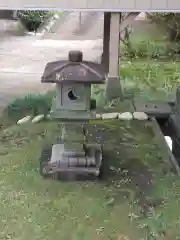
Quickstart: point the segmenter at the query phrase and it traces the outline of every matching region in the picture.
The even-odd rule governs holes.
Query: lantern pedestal
[[[85,176],[99,176],[100,172],[100,168],[102,163],[102,150],[101,145],[97,144],[90,144],[88,141],[88,134],[83,124],[65,123],[61,125],[62,127],[61,136],[58,142],[52,146],[52,150],[50,156],[50,161],[46,162],[46,164],[43,164],[42,173],[49,175],[55,176],[54,178],[58,179],[62,176],[65,176],[66,179],[77,179],[78,175]]]

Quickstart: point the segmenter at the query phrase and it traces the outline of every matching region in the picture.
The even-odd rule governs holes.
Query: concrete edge
[[[35,32],[31,32],[25,31],[25,33],[24,31],[25,35],[34,36],[38,36],[42,37],[45,33],[45,32],[49,31],[56,22],[58,19],[59,21],[60,16],[58,14],[54,14],[54,15],[47,19],[47,21],[44,21],[46,22],[42,24],[37,31],[38,32],[33,33]]]

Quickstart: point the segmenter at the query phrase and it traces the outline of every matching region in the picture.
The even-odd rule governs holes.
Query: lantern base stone
[[[86,177],[88,179],[95,178],[99,177],[102,161],[102,150],[101,145],[95,144],[88,144],[83,146],[79,143],[78,151],[70,148],[69,147],[68,151],[63,143],[57,143],[52,146],[51,150],[48,155],[48,160],[45,155],[44,161],[41,161],[40,172],[43,177],[47,177],[48,176],[55,179],[76,180],[83,178],[83,181]]]

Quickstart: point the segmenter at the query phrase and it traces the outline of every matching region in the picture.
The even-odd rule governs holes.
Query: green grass
[[[132,49],[130,50],[123,45],[122,46],[122,57],[125,59],[121,61],[120,75],[122,79],[122,84],[126,93],[130,96],[143,99],[156,100],[174,100],[176,87],[180,83],[179,62],[179,50],[180,48],[179,43],[174,43],[167,41],[167,37],[163,34],[159,32],[154,35],[150,34],[147,31],[147,34],[142,35],[142,33],[137,34],[135,33],[131,35],[130,42]]]
[[[88,240],[92,239],[103,240],[110,239],[115,240],[119,239],[139,240],[160,239],[165,240],[170,238],[163,237],[164,233],[172,237],[169,239],[176,239],[175,236],[180,237],[178,228],[180,211],[179,210],[179,188],[180,182],[176,175],[172,173],[170,164],[166,158],[162,154],[156,138],[151,129],[151,125],[138,122],[127,123],[116,121],[106,121],[101,123],[97,121],[91,123],[93,136],[97,136],[96,131],[103,131],[103,135],[104,145],[106,150],[105,155],[106,162],[111,170],[108,171],[105,181],[97,182],[59,182],[42,179],[38,171],[39,165],[38,161],[42,147],[46,143],[51,143],[56,137],[59,131],[56,123],[27,124],[22,126],[12,126],[1,131],[0,140],[0,192],[1,212],[0,239],[16,239],[20,240],[41,239],[47,240],[51,239]]]
[[[149,61],[130,61],[128,62],[121,62],[120,74],[122,79],[122,83],[126,92],[131,93],[137,98],[143,98],[157,100],[165,100],[163,101],[172,100],[175,98],[175,91],[177,86],[180,82],[180,73],[179,69],[180,65],[179,62],[172,62],[174,61],[169,62]]]
[[[121,61],[120,72],[121,84],[126,98],[134,98],[144,100],[152,100],[171,101],[175,101],[175,96],[176,88],[180,83],[180,62],[169,61],[167,62],[151,60],[146,61],[140,60],[133,60],[131,61]],[[104,104],[104,86],[97,86],[99,85],[93,87],[93,97],[97,99],[99,107]]]
[[[123,44],[122,42],[121,47],[121,53],[122,59],[141,59],[148,60],[146,59],[161,60],[179,60],[180,58],[180,44],[177,42],[172,42],[168,41],[167,36],[160,34],[158,36],[158,31],[154,36],[147,34],[149,33],[142,35],[141,33],[140,35],[135,33],[135,34],[130,37],[129,45]]]

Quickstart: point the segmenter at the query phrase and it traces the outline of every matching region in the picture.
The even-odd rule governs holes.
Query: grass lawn
[[[153,134],[150,123],[132,122],[131,124],[118,121],[95,121],[90,124],[95,137],[100,129],[103,134],[103,141],[105,148],[105,158],[109,168],[105,180],[100,182],[59,182],[42,179],[38,171],[39,164],[38,160],[43,144],[52,142],[57,135],[58,127],[56,123],[42,123],[33,125],[29,124],[22,126],[14,126],[1,130],[0,141],[0,164],[1,168],[0,175],[0,200],[1,210],[0,239],[26,240],[35,239],[54,239],[81,240],[102,239],[121,240],[180,239],[179,223],[180,225],[179,194],[180,181],[172,171],[172,167],[159,148],[156,136]]]
[[[180,83],[180,63],[172,61],[167,62],[151,60],[134,60],[132,61],[121,61],[120,70],[121,83],[124,93],[125,97],[130,98],[135,98],[139,100],[151,100],[170,101],[175,100],[175,96],[176,88]],[[94,86],[93,93],[96,98],[99,105],[104,104],[103,98],[104,86],[100,85],[101,86]]]
[[[180,82],[180,73],[179,69],[180,67],[180,63],[171,61],[172,62],[149,61],[141,61],[136,60],[127,62],[121,62],[120,72],[122,79],[122,83],[124,87],[127,94],[131,93],[137,98],[153,100],[173,100],[175,97],[175,91],[176,87]]]
[[[122,49],[123,59],[126,59],[126,61],[121,60],[120,64],[120,74],[122,78],[122,83],[125,89],[125,93],[134,95],[134,97],[143,99],[164,100],[170,100],[174,99],[176,86],[180,83],[180,74],[179,67],[180,69],[179,56],[179,43],[173,43],[168,41],[167,36],[161,33],[161,29],[158,35],[158,28],[155,34],[150,33],[142,34],[132,34],[130,41],[132,49],[131,51],[122,44]],[[125,55],[131,53],[132,50],[134,55],[133,60],[127,60],[131,58],[129,58]]]

